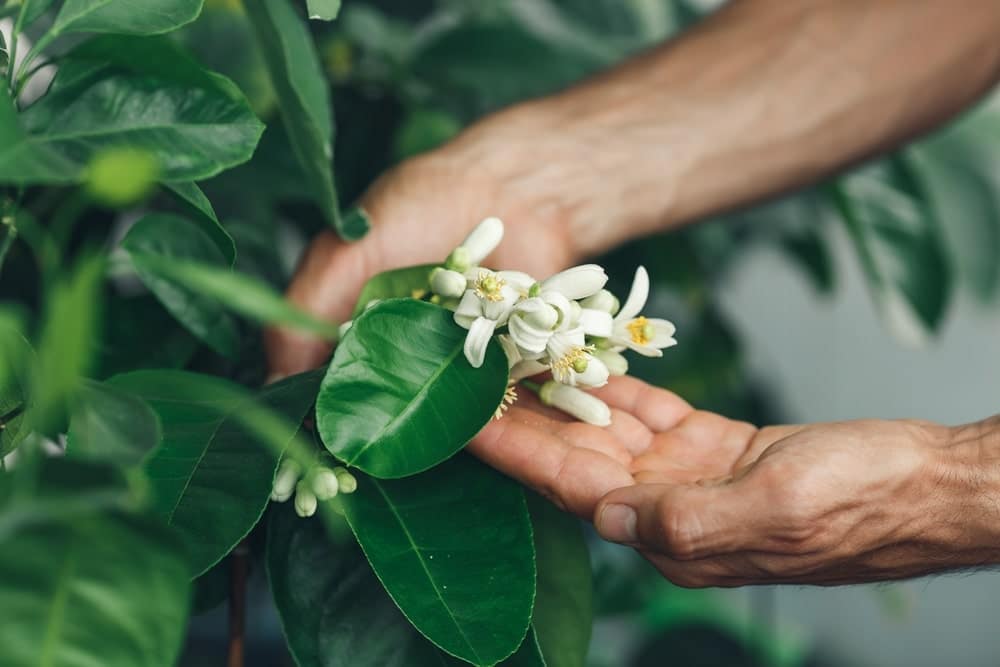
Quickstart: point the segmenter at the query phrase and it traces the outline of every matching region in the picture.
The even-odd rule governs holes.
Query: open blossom
[[[624,305],[614,318],[612,335],[607,338],[616,351],[627,348],[649,357],[662,357],[662,349],[676,345],[677,341],[673,338],[676,328],[671,322],[663,319],[647,318],[639,314],[647,301],[649,290],[649,279],[646,270],[641,265],[636,272],[632,287]]]
[[[593,357],[593,348],[587,345],[582,330],[575,329],[568,331],[554,333],[546,348],[550,368],[554,379],[559,382],[570,386],[599,387],[607,383],[609,375],[608,369],[600,360]]]
[[[464,349],[465,355],[471,365],[477,368],[481,367],[485,357],[485,351],[497,327],[506,324],[512,310],[522,294],[521,289],[526,275],[519,272],[495,272],[480,268],[470,287],[463,296],[454,314],[454,320],[461,326],[469,330]]]

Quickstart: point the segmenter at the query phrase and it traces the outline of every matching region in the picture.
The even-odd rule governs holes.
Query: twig
[[[227,667],[244,667],[245,642],[246,605],[249,557],[249,546],[245,538],[233,551],[231,558],[231,582],[229,601],[229,635]]]

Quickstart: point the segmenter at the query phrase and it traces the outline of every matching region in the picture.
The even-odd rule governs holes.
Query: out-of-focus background
[[[953,125],[903,152],[810,191],[615,252],[605,261],[624,284],[637,263],[647,264],[657,286],[655,300],[660,313],[678,322],[680,346],[647,376],[702,406],[757,422],[838,420],[865,417],[920,417],[953,424],[979,419],[996,412],[1000,364],[1000,113],[988,101]],[[316,28],[338,107],[337,179],[347,202],[390,164],[446,140],[480,115],[522,99],[555,90],[662,40],[697,21],[722,3],[685,0],[347,0],[336,23]],[[888,586],[685,591],[667,585],[629,551],[593,541],[600,614],[591,656],[593,667],[627,665],[727,666],[758,665],[977,667],[996,664],[1000,649],[994,600],[1000,595],[1000,576],[989,572],[952,575]],[[262,116],[273,116],[273,94],[249,43],[239,0],[211,0],[203,16],[183,36],[206,64],[238,80]],[[212,201],[230,216],[254,222],[255,197],[227,186],[245,183],[250,169],[263,185],[260,197],[296,187],[282,180],[283,155],[274,154],[204,185]],[[287,664],[276,619],[266,609],[266,587],[256,586],[257,613],[250,618],[250,665]],[[195,619],[182,665],[220,665],[226,610],[216,608]],[[209,600],[212,578],[200,582]],[[269,151],[267,134],[258,152]]]

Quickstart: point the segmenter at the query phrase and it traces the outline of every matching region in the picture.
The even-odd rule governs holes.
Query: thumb
[[[641,484],[614,490],[603,497],[595,511],[595,526],[599,534],[608,541],[623,543],[645,550],[658,552],[676,560],[688,560],[734,551],[753,538],[753,530],[761,511],[752,498],[745,495],[738,484],[726,483],[719,485],[701,485]]]

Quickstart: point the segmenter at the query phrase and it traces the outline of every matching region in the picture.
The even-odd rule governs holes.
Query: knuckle
[[[688,560],[693,558],[696,554],[702,531],[696,514],[667,497],[661,501],[658,509],[659,513],[663,546],[668,556],[676,560]]]

